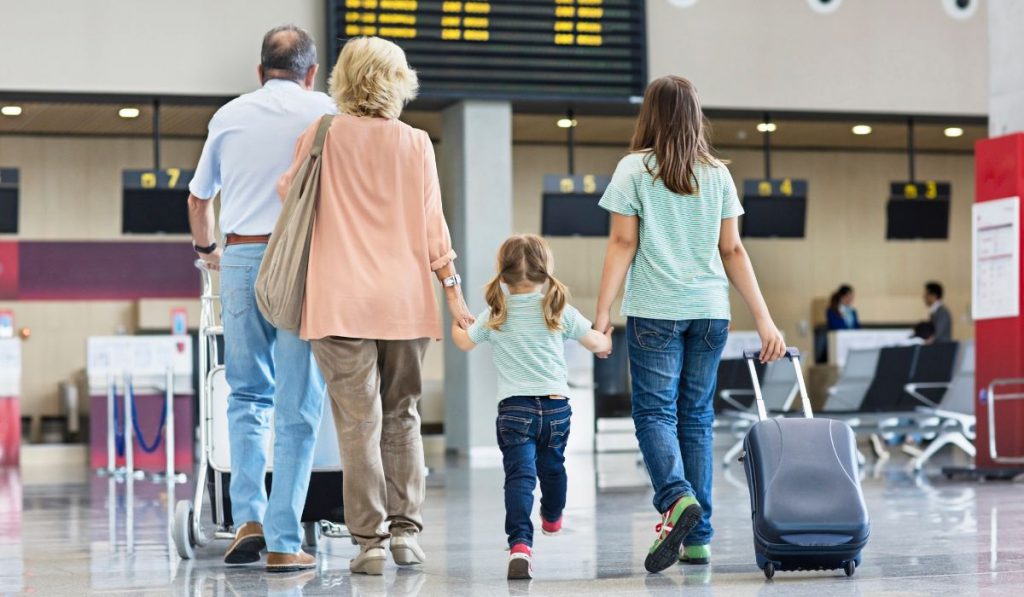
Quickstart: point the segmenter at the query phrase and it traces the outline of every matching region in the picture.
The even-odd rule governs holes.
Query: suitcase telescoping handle
[[[790,360],[794,368],[805,418],[814,418],[800,363],[800,354],[798,349],[794,347],[787,347],[785,357]],[[755,366],[755,361],[760,355],[760,351],[744,350],[743,355],[747,362],[752,379],[759,419],[764,422],[768,417]]]

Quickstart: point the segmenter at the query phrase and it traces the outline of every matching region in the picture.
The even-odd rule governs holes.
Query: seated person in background
[[[854,291],[851,286],[843,284],[831,295],[829,306],[826,312],[828,330],[861,329],[856,310],[852,306],[854,298]]]
[[[914,325],[914,333],[911,338],[910,342],[914,344],[921,344],[926,345],[934,343],[935,339],[935,327],[930,322],[924,321]]]
[[[943,304],[942,300],[944,292],[943,286],[937,282],[932,281],[925,284],[924,301],[930,311],[930,317],[929,321],[934,328],[934,342],[952,342],[952,318],[949,309]]]

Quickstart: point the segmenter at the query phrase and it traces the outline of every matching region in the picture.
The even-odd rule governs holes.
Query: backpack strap
[[[326,136],[335,116],[327,113],[321,118],[310,154],[314,158],[319,157],[323,150]]]

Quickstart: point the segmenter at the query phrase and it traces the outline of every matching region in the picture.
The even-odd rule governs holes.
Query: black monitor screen
[[[610,228],[610,214],[598,205],[601,195],[578,193],[543,193],[542,234],[546,236],[608,236]]]
[[[123,193],[123,233],[151,234],[155,233],[184,234],[189,233],[187,194],[177,189],[136,189],[124,188]]]
[[[803,238],[805,234],[806,212],[806,197],[770,197],[748,196],[744,200],[743,205],[745,213],[741,221],[741,236],[751,238]]]
[[[0,188],[0,233],[18,233],[19,194],[19,190],[16,188]]]
[[[887,240],[913,240],[918,239],[939,240],[948,238],[950,202],[946,200],[913,199],[891,198],[888,203]]]

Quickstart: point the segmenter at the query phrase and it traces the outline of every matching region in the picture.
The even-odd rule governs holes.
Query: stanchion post
[[[116,420],[115,416],[116,384],[116,380],[112,373],[108,373],[107,380],[107,463],[106,474],[113,475],[116,469]]]
[[[127,479],[134,479],[133,436],[132,420],[134,415],[133,410],[133,397],[132,380],[130,374],[123,374],[122,378],[124,389],[124,406],[123,410],[124,416],[125,475]]]
[[[166,479],[169,485],[173,485],[175,481],[175,433],[174,410],[174,371],[173,366],[168,366],[166,374],[165,393],[165,405],[166,411],[165,434],[166,470]]]

